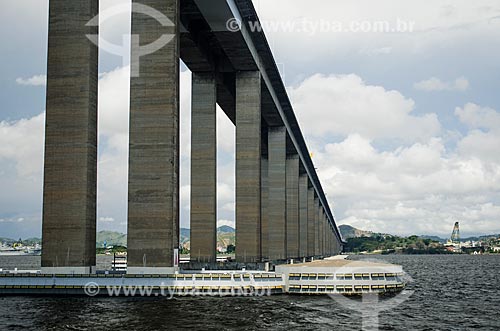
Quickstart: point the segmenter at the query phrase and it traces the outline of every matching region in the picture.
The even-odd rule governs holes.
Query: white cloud
[[[254,0],[261,20],[271,22],[268,26],[274,27],[278,23],[287,26],[295,21],[307,21],[318,26],[314,34],[301,29],[278,31],[268,28],[266,34],[279,62],[286,62],[290,68],[287,72],[295,71],[296,75],[311,74],[307,70],[320,67],[352,68],[379,65],[385,68],[389,64],[385,62],[374,63],[372,58],[358,58],[359,54],[372,55],[364,50],[379,50],[388,46],[392,48],[389,56],[396,68],[401,68],[400,64],[408,65],[408,59],[412,60],[411,64],[418,65],[420,61],[416,60],[446,51],[448,55],[456,57],[457,53],[471,50],[471,45],[477,48],[488,47],[488,55],[480,55],[475,51],[473,56],[486,58],[493,63],[500,50],[500,46],[490,41],[498,39],[499,34],[500,20],[492,19],[499,14],[500,4],[495,0],[480,0],[476,1],[456,0],[451,6],[448,0],[406,3],[402,6],[399,0],[386,0],[378,1],[360,0],[344,1],[316,0],[313,7],[306,1],[277,0],[273,1]],[[327,29],[321,29],[321,22],[341,23],[343,27],[349,27],[354,23],[366,22],[371,23],[380,22],[389,23],[392,28],[397,28],[400,21],[409,24],[414,23],[413,33],[381,33],[345,32],[351,29],[343,29],[333,32]],[[322,52],[310,52],[319,48]],[[433,63],[440,60],[433,58]]]
[[[235,150],[235,127],[234,125],[225,114],[221,108],[217,105],[217,148],[221,151],[227,153],[234,154]]]
[[[19,85],[32,86],[45,86],[46,84],[46,75],[36,75],[29,78],[23,79],[25,78],[18,78],[16,79],[16,83]]]
[[[451,82],[445,82],[436,77],[432,77],[432,78],[418,82],[414,84],[414,88],[418,90],[427,91],[466,91],[469,87],[469,81],[464,77],[458,78]]]
[[[500,130],[500,113],[490,108],[486,107],[482,107],[476,104],[472,103],[467,103],[463,108],[457,107],[455,110],[455,114],[459,119],[462,123],[466,124],[469,128],[478,129],[485,129]]]
[[[426,144],[417,143],[409,147],[401,148],[386,152],[378,151],[368,139],[353,134],[340,143],[327,144],[323,153],[317,154],[316,163],[325,188],[329,194],[338,197],[376,198],[384,200],[417,198],[421,199],[429,194],[451,194],[455,192],[468,191],[483,189],[487,180],[469,169],[478,170],[482,174],[482,165],[474,163],[474,159],[468,163],[461,160],[452,160],[446,159],[444,146],[439,139],[432,139]]]
[[[359,54],[364,54],[368,55],[373,56],[388,54],[392,53],[393,49],[392,47],[387,46],[385,47],[378,48],[372,49],[364,49],[360,50]]]
[[[449,235],[455,221],[459,221],[463,232],[468,234],[491,233],[500,233],[500,129],[498,124],[499,112],[470,103],[456,109],[455,113],[458,118],[471,129],[465,135],[456,137],[456,148],[446,147],[442,138],[437,137],[428,139],[424,142],[413,143],[408,146],[385,150],[378,149],[372,140],[357,134],[352,134],[340,142],[328,143],[314,158],[324,188],[336,212],[340,224],[348,224],[364,229],[382,232],[406,235],[413,234],[438,234],[444,237]]]
[[[0,223],[20,223],[24,221],[26,219],[22,218],[12,218],[4,219],[6,218],[1,218],[0,221]]]
[[[98,220],[98,222],[107,223],[111,223],[115,221],[116,220],[112,217],[99,217]]]
[[[359,76],[353,74],[347,75],[334,75],[328,76],[317,74],[303,81],[298,87],[290,89],[291,96],[297,116],[302,127],[308,136],[319,137],[329,134],[345,136],[355,133],[371,139],[397,139],[406,141],[423,140],[436,135],[440,132],[440,124],[435,113],[421,116],[412,115],[415,106],[414,101],[405,97],[397,91],[389,91],[380,86],[367,85]]]
[[[472,129],[464,137],[459,137],[455,149],[446,148],[442,138],[430,138],[426,142],[414,143],[406,147],[399,147],[386,151],[378,150],[371,139],[354,134],[339,142],[326,144],[323,150],[315,155],[315,163],[319,169],[319,175],[331,203],[335,203],[336,214],[340,215],[339,222],[374,231],[407,235],[412,233],[449,235],[454,221],[460,221],[463,232],[471,234],[500,232],[500,156],[500,130],[496,124],[498,114],[495,110],[468,103],[464,108],[457,108],[456,115]],[[475,129],[487,127],[491,129],[485,132]]]
[[[231,212],[235,212],[235,203],[226,203],[228,204],[223,204],[225,205],[221,208],[224,210]]]
[[[117,68],[111,72],[101,73],[99,81],[99,98],[98,113],[99,135],[109,138],[116,136],[128,135],[129,123],[129,105],[130,95],[129,86],[130,68],[127,66]],[[128,148],[127,143],[123,141],[118,146]]]
[[[463,107],[456,107],[455,114],[463,124],[465,124],[470,130],[463,138],[458,141],[457,146],[458,153],[464,157],[476,158],[485,162],[500,164],[500,113],[491,108],[480,106],[472,103],[468,103]]]
[[[474,157],[486,162],[495,162],[500,163],[500,134],[493,132],[485,132],[478,130],[472,130],[458,142],[457,149],[460,154],[465,157]]]
[[[500,213],[500,205],[495,205],[490,202],[474,204],[463,200],[446,198],[440,195],[427,200],[411,201],[389,203],[378,208],[364,208],[357,205],[347,212],[347,217],[339,221],[340,224],[349,224],[362,229],[374,230],[377,232],[406,235],[413,234],[437,234],[444,238],[450,237],[454,222],[459,221],[462,233],[466,235],[475,234],[493,234],[499,232],[498,222]]]
[[[4,121],[0,122],[0,160],[10,161],[14,162],[19,176],[24,177],[40,177],[43,169],[44,133],[45,114],[43,113],[28,119],[22,119],[17,121],[11,122]]]

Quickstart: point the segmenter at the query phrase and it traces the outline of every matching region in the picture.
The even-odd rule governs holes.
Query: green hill
[[[96,247],[102,247],[104,246],[104,242],[106,242],[107,246],[126,246],[127,244],[127,239],[126,234],[110,231],[101,231],[97,233],[96,243]]]
[[[229,226],[223,225],[225,226],[221,226],[216,230],[220,233],[235,233],[235,229]]]
[[[370,231],[366,231],[355,228],[349,225],[339,225],[339,230],[341,234],[343,239],[346,240],[350,238],[369,237],[370,237],[377,234]]]

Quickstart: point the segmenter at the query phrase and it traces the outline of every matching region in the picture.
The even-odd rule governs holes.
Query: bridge
[[[163,24],[138,9],[132,11],[132,74],[130,88],[130,120],[127,247],[128,251],[128,273],[164,274],[173,272],[177,262],[176,253],[179,243],[179,78],[181,58],[192,72],[191,220],[191,261],[216,262],[217,204],[216,150],[216,103],[220,106],[236,128],[236,261],[243,263],[275,262],[334,255],[342,251],[342,240],[264,32],[256,28],[259,19],[251,0],[141,0],[141,4],[168,19],[169,24]],[[98,27],[89,23],[98,13],[98,0],[50,0],[42,241],[42,273],[93,273],[96,263],[97,131],[98,47],[86,36],[98,34]],[[169,42],[154,52],[144,52],[145,47],[165,37],[170,36]],[[228,29],[228,22],[236,23],[239,29]]]

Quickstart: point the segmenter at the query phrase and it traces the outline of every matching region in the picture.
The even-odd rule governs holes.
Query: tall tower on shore
[[[453,229],[451,237],[451,242],[454,244],[460,244],[460,237],[459,222],[456,222]]]

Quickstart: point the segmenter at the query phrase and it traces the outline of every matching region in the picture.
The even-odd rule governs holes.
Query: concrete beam
[[[261,244],[260,240],[261,232],[261,77],[259,72],[253,71],[236,73],[236,261],[241,262],[261,262]]]
[[[295,154],[287,157],[286,164],[286,192],[287,190],[286,199],[286,227],[287,259],[300,257],[299,246],[299,168],[300,160],[299,156]]]
[[[190,238],[191,261],[199,262],[216,262],[217,230],[217,157],[216,110],[217,84],[213,73],[193,73],[192,78],[191,155],[191,179]]]
[[[46,114],[42,241],[43,248],[41,260],[42,271],[59,273],[91,273],[96,266],[96,193],[97,171],[97,103],[98,51],[96,46],[86,38],[86,34],[98,35],[98,27],[86,27],[86,23],[98,14],[98,0],[67,1],[63,0],[51,0],[49,4],[49,27],[48,46]]]
[[[306,257],[308,254],[308,178],[307,174],[301,174],[299,180],[299,257]]]
[[[179,74],[179,0],[141,0],[140,3],[154,8],[170,19],[176,26],[159,28],[158,21],[140,13],[132,13],[132,35],[139,35],[141,45],[147,45],[157,40],[164,34],[174,34],[174,39],[162,48],[151,54],[141,56],[139,60],[139,77],[131,77],[130,112],[129,194],[128,217],[128,266],[134,268],[156,268],[162,272],[174,265],[173,256],[174,249],[179,245]],[[132,58],[138,57],[140,49],[132,46]]]

